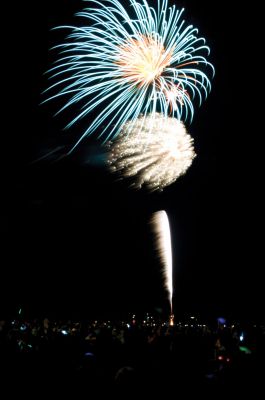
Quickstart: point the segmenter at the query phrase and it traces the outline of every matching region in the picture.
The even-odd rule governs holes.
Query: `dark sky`
[[[4,100],[2,126],[1,230],[2,234],[0,311],[5,314],[13,313],[21,304],[28,314],[78,316],[150,310],[168,307],[160,276],[159,263],[154,254],[153,239],[148,222],[152,212],[162,209],[167,211],[170,219],[174,260],[174,313],[198,312],[204,315],[228,315],[257,317],[264,313],[262,304],[264,300],[262,242],[260,231],[263,225],[261,199],[262,180],[260,171],[261,133],[258,96],[261,91],[254,48],[258,35],[255,30],[261,5],[255,0],[251,9],[205,0],[175,2],[179,7],[185,6],[185,19],[197,26],[211,48],[211,60],[216,69],[212,92],[207,100],[195,113],[195,118],[189,130],[195,141],[197,157],[187,174],[161,193],[133,192],[125,183],[117,182],[98,164],[85,162],[98,152],[99,142],[94,138],[84,142],[77,152],[67,159],[54,163],[51,158],[31,165],[31,161],[58,147],[72,144],[85,126],[85,121],[67,131],[62,130],[71,114],[53,117],[58,108],[54,102],[40,107],[41,91],[47,87],[47,79],[43,74],[51,65],[54,56],[47,49],[63,41],[65,33],[50,31],[53,26],[80,23],[74,14],[82,9],[82,0],[45,0],[33,6],[27,2],[11,2],[4,14],[3,55],[5,72],[2,76],[2,96]]]

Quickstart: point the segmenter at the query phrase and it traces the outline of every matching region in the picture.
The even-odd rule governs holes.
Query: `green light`
[[[243,346],[241,346],[239,347],[240,351],[244,352],[246,354],[251,354],[252,353],[251,350],[250,351],[247,347]]]

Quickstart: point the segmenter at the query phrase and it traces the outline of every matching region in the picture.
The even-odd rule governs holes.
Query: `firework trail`
[[[168,294],[169,304],[170,302],[171,316],[172,314],[172,306],[173,286],[173,282],[172,275],[173,271],[172,266],[172,259],[171,238],[170,227],[168,217],[166,211],[159,211],[154,213],[151,219],[151,222],[153,226],[156,237],[156,244],[157,248],[160,258],[162,266],[165,285],[165,289],[167,290]]]
[[[77,116],[67,125],[67,129],[82,118],[92,115],[92,119],[74,147],[85,137],[100,129],[99,137],[104,137],[104,142],[119,134],[122,126],[128,121],[136,121],[140,115],[154,117],[156,112],[162,113],[166,119],[169,116],[184,120],[193,118],[194,111],[193,100],[197,97],[199,105],[207,95],[211,87],[210,81],[206,73],[209,69],[214,74],[214,67],[205,59],[211,50],[205,44],[205,39],[197,36],[199,31],[191,25],[187,25],[182,18],[184,9],[179,10],[174,6],[168,8],[168,0],[157,0],[155,8],[149,6],[146,0],[130,0],[128,9],[130,15],[118,0],[86,0],[91,5],[78,14],[87,23],[80,27],[66,26],[58,27],[71,30],[64,44],[55,47],[61,54],[54,67],[47,71],[52,82],[45,92],[49,93],[44,102],[66,95],[66,102],[59,112],[77,103],[81,105]]]
[[[195,156],[193,145],[193,140],[187,132],[183,123],[174,118],[166,118],[162,115],[157,113],[155,115],[144,118],[143,116],[139,118],[134,122],[128,121],[123,128],[118,138],[108,143],[108,163],[112,172],[116,172],[122,177],[134,177],[133,187],[138,188],[144,186],[152,191],[161,190],[172,183],[179,177],[185,173],[192,163]]]

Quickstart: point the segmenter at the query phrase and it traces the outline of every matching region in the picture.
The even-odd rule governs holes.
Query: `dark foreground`
[[[176,398],[201,396],[205,398],[238,396],[248,393],[254,398],[258,398],[264,382],[265,330],[261,325],[251,325],[243,327],[238,324],[231,325],[219,324],[215,327],[210,327],[193,319],[170,326],[149,316],[146,320],[131,319],[117,322],[103,321],[83,322],[38,320],[30,321],[19,319],[0,322],[0,331],[1,387],[6,399],[15,396],[38,399],[42,397],[62,399],[66,397],[79,396],[89,399],[91,394],[96,394],[97,398],[115,395],[124,398],[132,396],[149,398],[164,395],[170,395]]]

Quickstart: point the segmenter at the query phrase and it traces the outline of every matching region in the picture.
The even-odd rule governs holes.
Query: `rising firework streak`
[[[151,219],[155,234],[156,247],[159,255],[162,267],[165,288],[168,294],[168,301],[169,299],[171,313],[170,320],[173,321],[172,307],[173,285],[172,272],[173,274],[172,263],[172,257],[171,238],[170,227],[168,217],[166,211],[159,211],[154,213]]]

